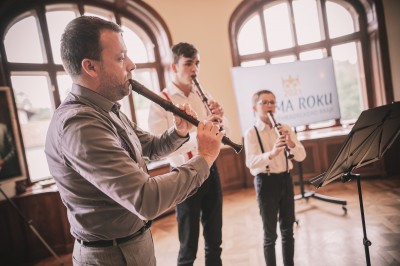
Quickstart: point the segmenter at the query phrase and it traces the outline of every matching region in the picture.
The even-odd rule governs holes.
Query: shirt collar
[[[171,83],[171,85],[168,89],[168,93],[171,95],[180,95],[186,98],[186,95],[173,83]],[[192,87],[191,91],[189,95],[192,93],[194,93],[193,86]]]
[[[263,131],[267,129],[270,129],[270,126],[263,122],[261,119],[257,118],[255,124],[256,127],[261,131]]]
[[[111,111],[115,113],[119,113],[121,106],[117,101],[116,103],[113,103],[115,104],[111,107]]]
[[[115,109],[119,110],[121,106],[118,102],[113,102],[92,90],[74,83],[71,89],[71,93],[80,100],[81,100],[88,104],[94,105],[102,109],[107,112],[110,112],[112,108],[117,108]],[[112,107],[115,106],[117,107]]]

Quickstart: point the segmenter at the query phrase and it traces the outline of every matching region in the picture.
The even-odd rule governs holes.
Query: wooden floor
[[[295,228],[295,264],[303,266],[351,266],[366,265],[366,259],[363,241],[363,234],[356,180],[345,184],[339,183],[332,183],[318,190],[319,194],[327,195],[343,199],[348,202],[346,214],[340,205],[324,202],[313,198],[296,200],[296,215],[299,223]],[[371,264],[378,266],[400,265],[400,178],[394,179],[362,179],[362,186],[367,235],[372,244],[369,248]],[[224,194],[223,225],[223,251],[222,256],[223,264],[229,266],[252,266],[265,265],[262,244],[262,227],[253,187],[230,192]],[[152,229],[158,265],[163,266],[176,265],[176,260],[179,244],[177,237],[177,229],[175,215],[171,214],[154,222]],[[204,265],[204,241],[200,237],[198,257],[194,265]],[[283,265],[281,253],[280,236],[278,236],[277,249],[277,259],[278,265]],[[36,265],[41,266],[60,265],[50,258]],[[66,265],[71,265],[71,254],[60,257]],[[296,186],[296,193],[300,192]]]

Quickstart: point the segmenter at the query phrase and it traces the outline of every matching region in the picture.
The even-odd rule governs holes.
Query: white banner
[[[255,121],[252,106],[252,98],[253,94],[260,90],[270,90],[276,95],[277,105],[277,110],[275,116],[277,122],[287,124],[294,127],[302,125],[340,118],[340,112],[332,58],[325,58],[323,59],[280,64],[271,64],[254,67],[238,67],[232,68],[232,76],[237,102],[242,134],[249,128],[253,126]]]

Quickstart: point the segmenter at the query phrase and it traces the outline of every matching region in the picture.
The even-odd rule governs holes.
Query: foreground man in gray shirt
[[[76,238],[73,254],[73,265],[156,265],[153,243],[150,230],[151,220],[190,196],[205,180],[209,174],[209,170],[219,153],[223,132],[219,132],[219,128],[210,122],[200,122],[197,134],[199,154],[181,166],[174,168],[170,173],[150,178],[142,156],[147,156],[151,159],[163,157],[176,150],[189,139],[188,133],[192,126],[181,118],[175,117],[175,126],[159,136],[155,136],[141,130],[122,113],[118,101],[131,93],[129,80],[136,65],[127,56],[127,52],[119,25],[97,18],[84,16],[75,19],[67,25],[61,41],[61,53],[64,66],[73,81],[71,93],[55,112],[48,131],[45,150],[50,171],[56,182],[62,199],[67,209],[72,235]],[[189,114],[195,115],[188,105],[179,107]]]

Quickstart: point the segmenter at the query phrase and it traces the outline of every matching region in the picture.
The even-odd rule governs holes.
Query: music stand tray
[[[355,177],[357,180],[360,208],[364,236],[363,243],[365,248],[365,252],[367,265],[371,265],[369,254],[369,247],[372,243],[367,238],[364,213],[360,175],[352,173],[353,170],[381,159],[385,153],[394,142],[400,133],[400,101],[390,104],[363,111],[356,122],[351,131],[345,140],[337,156],[326,172],[310,180],[310,183],[319,188],[328,184],[340,178],[342,182],[346,182]]]

